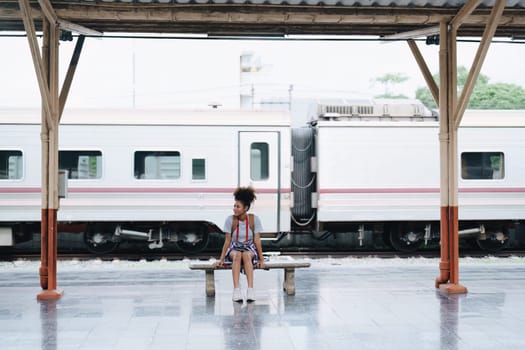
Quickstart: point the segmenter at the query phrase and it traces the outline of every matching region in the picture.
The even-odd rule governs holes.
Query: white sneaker
[[[254,301],[256,300],[255,293],[253,289],[254,288],[248,288],[247,291],[247,301]]]
[[[233,293],[232,300],[236,302],[243,301],[243,298],[241,293],[240,288],[234,288]]]

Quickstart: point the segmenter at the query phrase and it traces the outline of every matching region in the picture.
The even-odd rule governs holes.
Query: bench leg
[[[283,288],[285,292],[286,291],[287,295],[295,295],[295,269],[293,268],[285,268]]]
[[[215,295],[215,285],[214,274],[214,270],[207,270],[205,271],[206,279],[206,286],[205,284],[206,290],[206,295],[209,297],[214,297]]]

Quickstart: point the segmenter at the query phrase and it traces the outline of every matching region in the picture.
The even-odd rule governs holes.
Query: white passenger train
[[[81,232],[89,249],[94,252],[110,252],[123,240],[144,241],[152,250],[172,241],[184,252],[199,252],[207,247],[211,233],[221,231],[225,218],[232,213],[232,193],[237,186],[252,185],[258,197],[252,210],[260,216],[266,233],[276,235],[283,245],[303,245],[305,235],[314,243],[325,238],[342,239],[353,237],[361,244],[369,242],[375,236],[385,237],[397,250],[415,250],[421,243],[439,239],[439,154],[437,118],[418,105],[397,105],[376,103],[360,105],[319,105],[318,117],[303,128],[291,128],[290,117],[286,112],[209,110],[205,111],[141,110],[67,110],[60,125],[59,168],[68,171],[68,194],[61,201],[58,219],[63,230]],[[466,111],[459,134],[460,194],[459,211],[461,236],[472,236],[483,244],[501,246],[508,238],[508,228],[525,219],[525,111]],[[39,229],[40,211],[40,113],[36,110],[1,110],[0,118],[0,245],[9,246],[28,238]]]

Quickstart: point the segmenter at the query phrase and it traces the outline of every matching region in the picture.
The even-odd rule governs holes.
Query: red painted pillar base
[[[443,284],[449,283],[450,275],[449,236],[449,212],[448,207],[440,207],[440,239],[441,237],[440,246],[441,244],[440,250],[441,260],[439,266],[440,272],[439,276],[435,279],[435,288],[439,288]]]
[[[63,291],[53,290],[45,290],[38,294],[37,296],[37,300],[56,300],[61,298],[64,293]]]
[[[467,288],[460,284],[459,283],[459,255],[458,214],[458,206],[452,206],[450,207],[441,207],[441,224],[443,228],[441,231],[441,252],[440,275],[436,280],[436,287],[441,291],[452,294],[462,294],[467,293]]]
[[[447,283],[445,284],[440,284],[439,287],[440,291],[442,291],[451,294],[464,294],[468,292],[467,288],[462,285],[458,283],[454,284],[455,283]]]
[[[444,261],[442,260],[439,265],[440,271],[440,275],[436,278],[435,283],[435,288],[439,288],[440,286],[441,285],[446,283],[449,281],[450,271],[449,263],[448,261]]]
[[[459,283],[459,235],[458,231],[459,227],[459,210],[458,206],[451,206],[449,212],[449,231],[450,271],[450,283],[442,285],[444,286],[439,289],[451,294],[463,294],[467,293],[467,288],[460,284]]]
[[[37,300],[55,300],[61,298],[63,291],[56,290],[57,272],[57,235],[58,231],[57,218],[57,209],[42,209],[43,222],[44,222],[44,214],[47,214],[47,227],[44,228],[43,223],[41,229],[42,242],[41,246],[42,262],[40,269],[41,284],[43,291],[37,295]]]
[[[41,237],[41,265],[39,270],[40,280],[40,284],[42,289],[48,289],[48,264],[47,260],[48,256],[47,248],[48,236],[48,228],[47,224],[48,216],[48,209],[42,209],[41,214],[41,231],[40,229]]]

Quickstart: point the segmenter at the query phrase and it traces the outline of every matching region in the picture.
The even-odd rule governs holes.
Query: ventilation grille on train
[[[312,159],[315,155],[315,143],[314,145],[315,136],[313,128],[294,128],[292,131],[292,144],[293,170],[291,176],[291,187],[294,201],[292,211],[292,217],[297,224],[306,223],[310,221],[314,214],[314,210],[312,204],[312,194],[316,188],[316,174],[312,168]]]
[[[325,114],[332,113],[344,115],[372,115],[374,112],[374,107],[372,106],[338,105],[320,105],[320,109],[319,114]]]
[[[416,100],[402,100],[380,99],[368,101],[357,100],[357,101],[342,99],[336,100],[332,99],[317,103],[317,118],[323,120],[356,120],[383,120],[387,119],[392,120],[428,120],[430,121],[437,120],[437,115],[428,110],[422,103]]]

